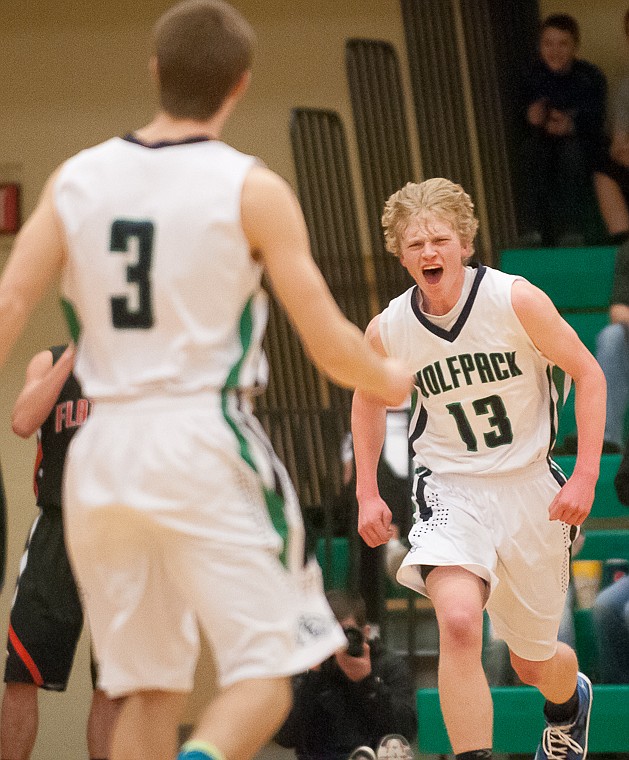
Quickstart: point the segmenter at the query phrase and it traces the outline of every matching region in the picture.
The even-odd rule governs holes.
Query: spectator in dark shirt
[[[290,715],[274,739],[283,747],[295,748],[297,760],[346,760],[356,747],[371,747],[374,751],[386,734],[400,734],[411,742],[418,732],[414,685],[403,658],[387,650],[378,639],[369,640],[369,628],[366,624],[364,599],[336,589],[327,594],[329,604],[348,636],[351,646],[338,652],[320,666],[293,678],[294,703]]]
[[[532,246],[546,244],[573,245],[583,244],[585,238],[584,211],[591,189],[593,167],[603,149],[607,83],[602,72],[590,62],[577,58],[580,36],[579,28],[575,19],[565,13],[548,16],[542,24],[539,45],[539,58],[534,61],[522,83],[522,110],[525,129],[522,145],[522,185],[519,206],[521,215],[519,244]]]

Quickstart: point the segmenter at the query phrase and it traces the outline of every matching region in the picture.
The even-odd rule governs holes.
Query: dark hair
[[[580,30],[579,25],[575,18],[567,14],[552,14],[545,18],[541,25],[540,32],[542,32],[547,28],[555,28],[569,33],[578,45],[580,41]]]
[[[354,594],[341,589],[333,589],[326,593],[327,600],[337,620],[340,622],[350,617],[353,617],[358,627],[363,628],[366,624],[366,607],[365,602],[359,594]]]
[[[255,36],[252,27],[232,6],[222,0],[185,0],[176,4],[160,17],[154,28],[154,45],[158,72],[160,101],[163,109],[174,117],[202,120],[209,118],[216,112],[242,76],[251,66]]]
[[[629,37],[629,8],[628,8],[624,16],[624,31],[625,35]]]

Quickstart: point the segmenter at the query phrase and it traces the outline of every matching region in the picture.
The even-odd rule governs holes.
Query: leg
[[[587,203],[591,180],[588,172],[584,149],[581,140],[575,137],[565,137],[556,139],[557,167],[555,185],[555,197],[553,227],[557,237],[573,235],[581,235],[585,232],[584,225],[584,210]]]
[[[249,760],[271,739],[286,717],[290,709],[292,694],[289,678],[269,678],[241,681],[225,689],[209,704],[190,740],[208,743],[219,750],[223,757],[232,760]]]
[[[5,684],[5,689],[2,704],[0,720],[1,724],[0,739],[2,760],[28,760],[35,744],[38,726],[38,699],[37,688],[36,684],[10,682]]]
[[[527,661],[511,652],[512,664],[523,682],[537,687],[547,699],[544,709],[546,723],[541,742],[536,752],[535,760],[549,760],[560,757],[566,760],[585,760],[587,755],[590,714],[592,701],[592,687],[588,678],[578,671],[576,655],[568,646],[559,642],[555,654],[547,661]]]
[[[89,757],[95,760],[109,758],[110,739],[118,712],[119,706],[119,701],[108,698],[104,691],[94,688],[87,727],[87,741]]]
[[[629,575],[604,589],[598,596],[593,608],[593,613],[600,653],[599,662],[601,681],[605,683],[629,683]]]
[[[487,593],[485,581],[461,567],[436,567],[426,577],[426,587],[435,607],[440,637],[440,646],[438,680],[441,707],[453,751],[458,754],[464,752],[492,748],[493,710],[490,691],[481,662],[483,615],[483,607]]]
[[[617,235],[629,231],[629,212],[624,196],[618,183],[608,175],[600,172],[594,172],[594,186],[601,214],[610,235]]]
[[[560,642],[554,656],[548,660],[537,662],[522,659],[511,651],[511,662],[518,676],[523,683],[537,687],[548,701],[560,704],[569,700],[574,693],[576,687],[578,670],[576,654],[571,648]]]
[[[624,435],[624,420],[629,398],[629,343],[627,330],[624,325],[616,323],[605,327],[597,336],[597,344],[596,357],[604,372],[607,383],[607,397],[605,439],[622,447]]]
[[[177,729],[187,694],[180,692],[148,691],[137,691],[126,697],[121,707],[111,738],[110,760],[173,760],[177,751]]]

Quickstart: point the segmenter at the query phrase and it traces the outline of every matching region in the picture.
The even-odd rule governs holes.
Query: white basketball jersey
[[[220,142],[201,139],[148,147],[129,139],[115,138],[78,154],[64,165],[55,183],[55,204],[63,226],[69,253],[62,280],[62,291],[71,323],[76,318],[80,332],[75,370],[87,397],[116,399],[159,392],[180,394],[212,389],[251,387],[266,380],[266,362],[260,348],[267,318],[267,299],[260,287],[262,268],[252,260],[240,220],[241,196],[244,179],[256,160]]]
[[[465,473],[485,475],[516,470],[548,457],[557,429],[558,413],[570,388],[570,377],[546,359],[534,345],[515,314],[511,300],[511,288],[516,277],[481,265],[476,272],[471,290],[455,323],[447,330],[433,324],[419,309],[417,285],[392,301],[380,316],[380,335],[387,353],[404,361],[415,374],[414,404],[409,435],[417,463],[437,473]]]

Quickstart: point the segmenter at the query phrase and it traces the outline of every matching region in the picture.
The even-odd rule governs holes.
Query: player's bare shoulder
[[[388,355],[384,347],[380,333],[380,315],[376,315],[369,323],[365,331],[365,339],[373,349],[383,356],[387,356]]]
[[[511,301],[514,309],[519,316],[534,313],[537,309],[550,306],[554,308],[551,300],[545,292],[525,279],[518,278],[514,280],[511,291]]]
[[[262,165],[255,165],[249,171],[243,185],[241,201],[241,219],[243,230],[250,244],[255,258],[266,258],[273,250],[278,241],[290,240],[295,236],[303,237],[305,233],[305,225],[295,193],[289,184],[277,174]]]

